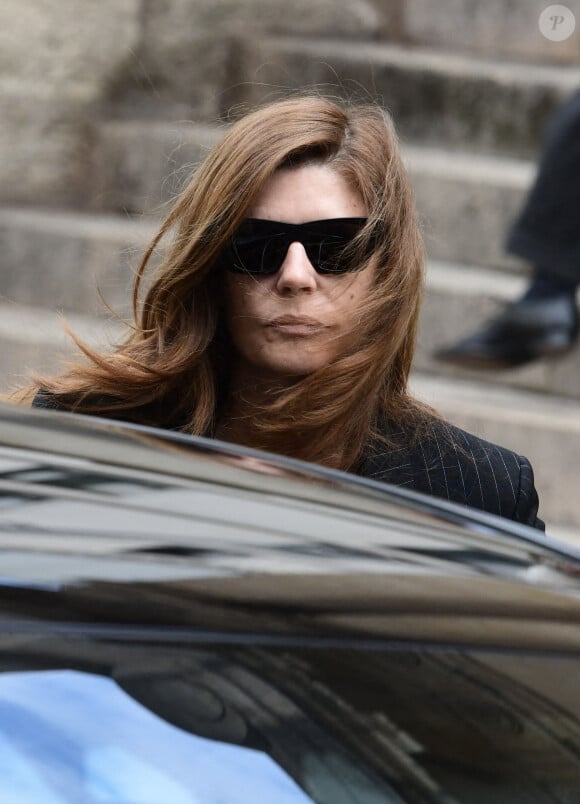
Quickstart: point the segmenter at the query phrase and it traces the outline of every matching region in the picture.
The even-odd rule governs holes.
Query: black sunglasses
[[[247,218],[242,224],[227,244],[220,258],[220,264],[231,272],[262,276],[272,275],[278,272],[284,262],[290,245],[295,242],[301,242],[310,262],[319,274],[341,274],[357,270],[372,251],[372,245],[369,245],[368,253],[355,259],[354,249],[349,248],[367,222],[367,218],[335,218],[308,222],[303,224],[293,224],[275,221]]]

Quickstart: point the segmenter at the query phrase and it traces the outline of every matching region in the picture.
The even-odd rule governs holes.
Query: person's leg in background
[[[564,352],[574,344],[579,331],[576,291],[580,283],[580,90],[556,112],[549,124],[537,176],[520,215],[509,234],[506,251],[528,260],[535,269],[530,284],[523,296],[512,303],[498,316],[484,324],[481,329],[435,354],[438,359],[467,367],[492,368],[515,367],[540,357]]]

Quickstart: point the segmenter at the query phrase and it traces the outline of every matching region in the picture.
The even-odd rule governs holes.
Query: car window
[[[6,672],[0,674],[0,800],[11,804],[121,802],[125,804],[163,804],[273,802],[284,804],[484,804],[501,800],[513,804],[573,804],[580,800],[580,695],[577,682],[580,662],[573,657],[433,649],[383,649],[166,644],[126,644],[121,640],[19,638],[18,649],[8,636],[0,641],[0,657]]]
[[[0,800],[14,804],[75,804],[91,802],[122,802],[126,804],[186,804],[234,802],[241,804],[271,804],[305,804],[312,801],[265,752],[198,737],[172,726],[135,701],[111,679],[74,670],[24,673],[5,673],[0,678]]]

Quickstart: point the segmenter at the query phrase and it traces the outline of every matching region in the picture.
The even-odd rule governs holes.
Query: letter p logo
[[[538,24],[540,31],[544,37],[552,41],[557,42],[565,41],[574,33],[576,25],[574,13],[566,6],[558,4],[548,6],[540,15]]]

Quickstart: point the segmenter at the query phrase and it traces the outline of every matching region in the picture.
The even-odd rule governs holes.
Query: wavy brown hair
[[[370,439],[385,437],[387,430],[416,434],[430,419],[431,411],[409,396],[407,385],[412,361],[423,282],[424,249],[411,188],[400,155],[396,133],[390,116],[376,105],[344,106],[320,97],[298,97],[269,104],[234,123],[196,171],[149,246],[137,270],[133,296],[134,322],[126,339],[110,353],[98,353],[74,338],[86,358],[55,378],[35,377],[35,388],[51,395],[58,406],[204,435],[213,436],[227,391],[229,371],[235,356],[224,322],[222,284],[216,262],[221,252],[275,171],[312,162],[331,165],[361,196],[368,211],[368,222],[361,234],[361,255],[372,239],[376,283],[360,311],[358,331],[345,351],[327,366],[272,393],[272,397],[248,421],[247,445],[343,469],[355,467]],[[153,269],[153,257],[165,240],[170,240],[158,265]]]

